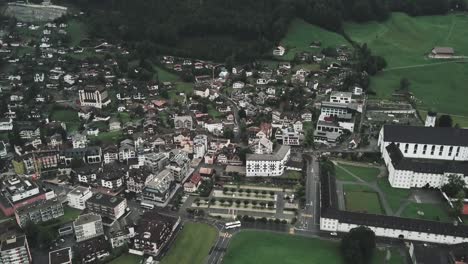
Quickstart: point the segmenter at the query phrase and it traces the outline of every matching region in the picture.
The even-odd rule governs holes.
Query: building
[[[86,208],[86,202],[93,194],[90,188],[88,188],[81,186],[77,186],[77,187],[68,193],[67,196],[68,206],[69,206],[76,209],[83,210]]]
[[[192,117],[187,115],[188,116],[176,116],[174,119],[174,125],[175,129],[187,129],[192,130],[193,128],[193,121]]]
[[[286,51],[286,49],[282,46],[277,46],[273,51],[273,55],[276,56],[284,56],[284,55]]]
[[[297,131],[292,128],[286,128],[282,130],[282,144],[288,146],[300,146],[303,139],[303,135]]]
[[[437,113],[431,111],[430,110],[427,114],[425,122],[425,126],[428,127],[435,127],[436,123],[437,115]]]
[[[82,263],[99,263],[103,260],[110,255],[112,249],[110,244],[108,240],[103,236],[97,237],[80,242],[76,244],[77,259],[80,259]]]
[[[91,198],[86,201],[86,207],[89,211],[111,219],[117,219],[124,215],[127,207],[127,199],[116,196],[113,196],[101,193],[96,193]]]
[[[135,230],[135,235],[132,241],[132,248],[129,253],[132,253],[132,251],[153,256],[157,256],[171,238],[180,223],[180,218],[177,218],[161,215],[152,210],[144,213]]]
[[[66,247],[68,248],[63,248],[52,251],[49,252],[49,264],[72,264],[72,251],[70,247]]]
[[[365,226],[371,229],[377,237],[384,237],[443,244],[455,244],[464,242],[468,242],[468,227],[466,225],[416,219],[402,218],[394,216],[390,216],[353,212],[341,211],[338,206],[338,200],[336,186],[336,181],[334,176],[322,174],[321,179],[320,204],[321,208],[320,219],[320,230],[328,232],[348,232],[352,229],[361,226]]]
[[[177,151],[179,152],[175,152],[174,156],[170,159],[169,163],[166,167],[172,174],[175,180],[179,182],[182,182],[187,175],[188,172],[190,167],[190,160],[188,157],[187,153],[186,153],[182,151]]]
[[[101,109],[109,104],[110,104],[111,100],[105,87],[106,86],[93,86],[89,85],[83,88],[82,88],[78,91],[79,93],[79,100],[81,105],[84,106],[88,106]]]
[[[30,221],[36,224],[52,220],[60,217],[64,215],[64,210],[61,202],[56,199],[50,200],[40,200],[25,206],[16,209],[15,214],[16,220],[19,226],[22,227],[26,226]]]
[[[32,263],[32,259],[27,239],[25,235],[16,235],[7,238],[1,241],[0,256],[0,263],[10,263],[27,264]]]
[[[10,118],[6,119],[4,118],[0,118],[0,131],[9,131],[13,130],[13,120]]]
[[[111,246],[113,249],[116,248],[121,247],[127,244],[129,240],[130,233],[126,230],[124,231],[120,230],[116,232],[111,232],[109,236],[110,236],[110,240]],[[134,227],[130,228],[133,229],[133,228]]]
[[[246,158],[246,176],[282,176],[285,170],[285,166],[290,157],[290,147],[282,145],[272,154],[248,154]]]
[[[389,182],[392,187],[401,188],[421,187],[428,186],[439,188],[443,186],[447,181],[449,175],[455,174],[461,176],[468,184],[468,130],[455,128],[433,127],[424,127],[393,125],[384,125],[380,132],[378,143],[384,160],[389,172]]]
[[[80,215],[73,223],[73,227],[75,232],[76,242],[80,242],[100,236],[104,234],[102,219],[101,215],[90,213],[88,214]]]
[[[156,173],[160,171],[165,168],[165,167],[168,163],[168,158],[166,154],[162,153],[148,153],[144,155],[144,165],[149,168],[154,172],[152,173]]]
[[[194,173],[187,182],[185,182],[183,186],[185,192],[192,193],[196,192],[198,189],[198,188],[202,182],[202,178],[200,174],[196,173]]]
[[[142,192],[142,203],[146,203],[150,204],[159,205],[165,203],[171,194],[174,190],[176,185],[174,177],[169,169],[165,169],[156,175],[151,181],[147,183]]]
[[[7,151],[6,144],[2,141],[0,141],[0,159],[3,158],[5,158],[6,157],[8,153]]]
[[[74,149],[81,148],[86,148],[87,146],[87,138],[85,134],[77,133],[75,133],[71,135],[71,139],[72,143]]]
[[[133,140],[129,139],[125,139],[120,143],[119,152],[118,157],[119,155],[119,161],[126,161],[128,160],[136,157],[136,150],[135,145]]]
[[[154,179],[155,175],[154,174],[150,168],[145,166],[144,166],[137,168],[133,168],[129,170],[129,176],[126,182],[127,190],[138,194],[142,192],[145,186]]]
[[[350,92],[332,91],[330,95],[330,102],[338,103],[342,103],[347,104],[351,103],[352,95],[352,93]]]
[[[194,158],[197,159],[202,159],[208,149],[208,137],[205,135],[196,135],[193,140],[193,146]]]
[[[13,16],[20,21],[27,22],[52,21],[66,14],[68,9],[66,7],[55,5],[50,4],[50,1],[45,0],[42,4],[31,4],[27,2],[9,2],[5,11],[5,15]]]
[[[112,190],[116,190],[122,187],[124,183],[124,179],[125,179],[127,175],[128,167],[124,165],[118,164],[109,164],[104,166],[103,166],[97,174],[97,178],[99,179],[99,185],[104,188]]]
[[[453,48],[451,47],[434,47],[431,52],[430,57],[440,59],[448,59],[453,58],[453,57],[455,53]]]
[[[36,184],[28,179],[26,179],[16,176],[11,177],[5,177],[1,184],[0,207],[4,215],[8,216],[12,216],[17,208],[33,203],[40,200],[45,200],[46,196],[44,192],[42,192]]]

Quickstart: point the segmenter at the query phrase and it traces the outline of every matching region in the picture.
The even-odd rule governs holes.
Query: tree
[[[375,233],[367,227],[361,226],[356,228],[351,229],[349,233],[344,236],[341,242],[340,249],[344,258],[346,263],[367,264],[372,260],[373,253],[376,246],[375,237]]]
[[[453,121],[450,115],[441,115],[439,118],[438,123],[438,127],[452,127],[453,125]]]
[[[443,186],[442,189],[449,197],[456,197],[456,196],[459,192],[464,190],[465,184],[464,180],[461,176],[452,174],[448,176],[448,183]]]
[[[234,134],[233,130],[229,129],[225,129],[223,132],[223,137],[227,139],[232,139],[234,138]]]
[[[241,119],[246,118],[246,111],[244,109],[240,109],[238,112],[239,118]]]
[[[456,196],[456,200],[453,205],[454,205],[454,215],[459,216],[461,213],[464,207],[465,192],[464,190],[460,190],[457,194]]]
[[[312,147],[314,144],[314,136],[313,129],[312,127],[308,127],[305,132],[304,145],[307,147]]]
[[[410,84],[411,84],[409,80],[405,77],[403,77],[402,79],[401,77],[400,84],[400,90],[406,92],[410,91],[409,90]]]

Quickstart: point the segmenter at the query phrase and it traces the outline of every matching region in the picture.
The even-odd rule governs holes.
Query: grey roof
[[[384,125],[383,129],[384,137],[384,141],[387,142],[415,143],[420,144],[446,145],[459,146],[468,146],[468,129],[464,129],[440,127],[404,126],[406,125]]]
[[[64,248],[49,252],[49,263],[52,264],[60,264],[67,263],[71,262],[70,255],[71,257],[71,248],[69,247],[65,248]]]
[[[114,207],[116,206],[125,200],[126,199],[117,196],[113,196],[101,193],[96,193],[98,194],[94,194],[91,198],[86,201],[86,203],[92,203],[97,204],[108,207]]]
[[[98,221],[102,221],[102,217],[99,215],[91,213],[87,213],[89,214],[80,215],[74,222],[74,226],[84,225],[85,224]]]
[[[431,51],[434,53],[453,54],[454,53],[454,49],[451,47],[436,47]]]
[[[258,160],[256,161],[261,161],[265,160],[270,161],[279,161],[283,159],[290,150],[290,147],[288,146],[282,145],[272,154],[248,154],[247,156],[247,160],[253,161]]]

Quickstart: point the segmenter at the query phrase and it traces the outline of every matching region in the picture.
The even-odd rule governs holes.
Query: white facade
[[[96,214],[87,214],[83,215],[80,215],[73,224],[74,229],[77,242],[84,241],[104,234],[102,220],[101,216]]]
[[[79,90],[79,96],[80,104],[83,106],[88,106],[98,108],[100,109],[110,104],[111,100],[108,98],[107,91],[100,89],[93,89],[95,90],[87,89],[83,89]]]
[[[282,176],[285,170],[285,166],[289,159],[290,155],[290,147],[282,145],[274,154],[261,155],[259,154],[252,154],[247,156],[246,169],[246,176],[250,177],[255,176]]]
[[[352,94],[348,92],[342,92],[336,91],[338,92],[332,92],[330,96],[330,102],[341,103],[347,103],[345,104],[351,103]]]
[[[468,238],[463,237],[440,234],[425,232],[421,232],[398,229],[386,228],[374,226],[366,226],[374,231],[375,235],[379,237],[400,238],[417,241],[422,241],[431,243],[448,244],[455,244],[464,242],[468,242]],[[320,217],[320,230],[331,232],[348,232],[352,229],[358,227],[359,225],[342,222],[336,219]]]
[[[68,193],[67,196],[68,206],[69,206],[76,209],[83,210],[87,207],[86,206],[85,202],[92,196],[92,192],[89,188],[78,186],[78,187]]]
[[[12,119],[0,119],[0,131],[9,131],[13,130],[13,123]]]

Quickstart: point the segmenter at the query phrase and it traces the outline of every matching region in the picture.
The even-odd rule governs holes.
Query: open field
[[[382,23],[372,22],[363,24],[345,23],[345,32],[355,41],[362,43],[367,43],[374,53],[385,57],[389,66],[382,72],[372,78],[370,87],[376,92],[378,97],[389,98],[395,89],[398,88],[400,79],[406,76],[411,82],[410,90],[414,93],[417,99],[423,101],[418,108],[425,110],[432,108],[439,112],[443,112],[464,115],[468,115],[468,109],[463,107],[468,91],[465,84],[468,80],[466,73],[468,69],[468,63],[457,63],[453,61],[428,59],[426,55],[436,46],[448,46],[454,48],[456,55],[468,55],[468,41],[464,33],[468,25],[468,17],[461,14],[455,14],[444,16],[433,16],[413,17],[400,13],[394,13],[390,19]]]
[[[68,26],[67,31],[70,36],[71,40],[70,44],[73,46],[77,46],[82,40],[87,38],[88,34],[87,33],[86,26],[84,23],[74,19],[68,23]]]
[[[319,52],[322,49],[318,48],[310,48],[311,42],[316,41],[321,41],[322,45],[322,48],[329,46],[334,46],[334,47],[345,44],[349,46],[350,44],[340,35],[334,32],[328,31],[317,26],[308,23],[303,20],[299,19],[294,19],[291,23],[288,31],[285,37],[281,40],[280,44],[286,48],[286,54],[280,59],[288,60],[292,60],[297,52],[308,51],[312,52],[315,51]]]
[[[455,220],[448,214],[449,210],[448,206],[441,204],[437,204],[411,203],[404,209],[401,216],[404,217],[418,219],[446,222],[451,222]],[[422,215],[418,214],[419,211]]]
[[[460,127],[464,128],[468,128],[468,116],[454,115],[453,114],[451,115],[453,122],[454,126],[456,124],[460,125]],[[423,121],[426,118],[428,111],[423,110],[419,110],[419,113]],[[444,113],[438,113],[438,117],[443,114]]]
[[[60,110],[56,110],[51,113],[51,120],[63,122],[67,125],[66,126],[68,132],[72,132],[78,130],[79,127],[81,123],[81,121],[78,116],[78,112],[74,110],[68,109],[62,109]]]
[[[344,185],[345,198],[346,208],[347,211],[358,212],[362,212],[374,214],[383,214],[384,212],[381,206],[378,194],[371,189],[365,186],[357,185]]]
[[[343,263],[339,250],[339,243],[320,239],[255,231],[243,231],[232,238],[224,259],[223,264],[236,264],[240,263],[245,264],[301,264],[305,263],[312,264],[320,264],[324,263],[333,264],[339,264]],[[376,250],[372,263],[378,264],[385,263],[386,251],[382,250]],[[405,263],[394,248],[390,249],[391,257],[388,263],[397,264],[401,264]]]
[[[111,132],[102,132],[97,135],[99,136],[91,136],[88,138],[92,141],[96,141],[96,140],[100,141],[104,143],[118,143],[122,140],[124,139],[122,131],[113,131]]]
[[[216,239],[218,234],[216,229],[208,225],[200,223],[187,223],[178,235],[174,243],[166,256],[162,259],[161,264],[203,264],[210,250]]]
[[[340,180],[347,181],[357,181],[356,178],[351,175],[347,172],[348,171],[357,176],[363,180],[367,182],[371,182],[376,181],[380,171],[379,170],[378,168],[369,167],[365,167],[338,163],[338,166],[335,166],[335,168],[336,178]],[[344,169],[348,170],[346,171]]]
[[[161,67],[157,66],[153,67],[157,70],[157,74],[160,82],[176,82],[180,81],[180,77],[173,73],[172,73],[165,69]]]
[[[144,259],[140,256],[129,254],[125,254],[109,262],[109,264],[139,264],[141,260],[143,260]]]
[[[400,189],[391,187],[388,181],[388,178],[378,178],[377,183],[380,188],[384,193],[389,205],[394,212],[396,212],[400,207],[403,202],[410,196],[411,192],[410,190],[404,189]]]

